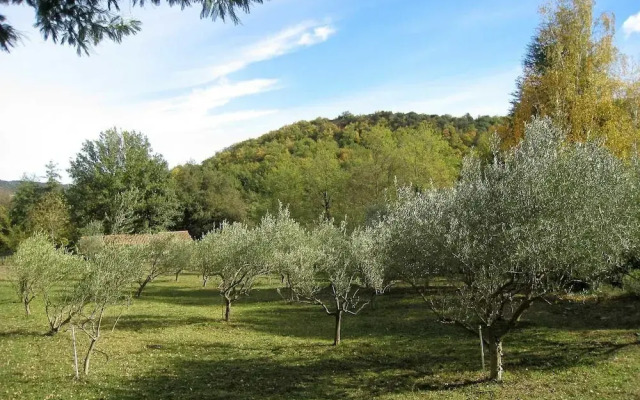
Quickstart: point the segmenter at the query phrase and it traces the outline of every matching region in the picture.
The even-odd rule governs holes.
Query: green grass
[[[559,300],[555,305],[539,304],[526,314],[521,327],[505,338],[505,383],[499,384],[483,381],[478,340],[453,326],[437,323],[422,302],[405,289],[397,288],[377,300],[375,309],[366,309],[360,316],[344,318],[343,343],[337,348],[332,346],[333,320],[316,307],[284,303],[266,280],[248,297],[238,301],[232,312],[232,323],[221,322],[222,307],[215,288],[201,288],[197,276],[183,275],[176,284],[170,276],[151,283],[123,314],[114,332],[106,329],[98,348],[109,355],[109,361],[100,353],[94,354],[91,375],[77,383],[73,379],[70,332],[62,332],[54,337],[43,336],[47,328],[41,305],[36,299],[31,317],[25,317],[11,285],[0,269],[0,399],[368,399],[493,398],[522,399],[640,399],[640,346],[635,333],[640,331],[640,301],[613,295],[599,302],[590,297]],[[106,325],[113,324],[115,311],[109,315]],[[87,342],[82,338],[82,350]]]

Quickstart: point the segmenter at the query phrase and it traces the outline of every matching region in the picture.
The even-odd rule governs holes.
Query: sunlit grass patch
[[[598,302],[595,297],[558,299],[554,304],[539,303],[525,317],[521,326],[505,338],[505,383],[497,384],[485,381],[481,366],[478,339],[453,326],[438,323],[419,298],[404,288],[397,288],[376,300],[375,308],[363,311],[362,315],[344,320],[342,345],[332,347],[333,321],[315,306],[286,303],[275,291],[276,280],[263,279],[249,297],[238,300],[231,323],[222,322],[222,302],[213,282],[203,289],[197,276],[186,274],[177,282],[170,276],[151,283],[140,298],[124,311],[112,333],[111,328],[119,310],[113,309],[105,322],[104,338],[97,347],[109,356],[96,353],[91,373],[86,379],[74,383],[70,332],[64,331],[53,337],[44,336],[47,327],[41,303],[35,299],[32,317],[25,317],[12,286],[3,275],[0,287],[0,398],[13,399],[71,398],[92,399],[180,399],[184,398],[271,399],[383,398],[394,399],[452,398],[568,398],[612,398],[631,399],[640,397],[640,348],[636,334],[640,329],[640,303],[635,299],[613,295]]]

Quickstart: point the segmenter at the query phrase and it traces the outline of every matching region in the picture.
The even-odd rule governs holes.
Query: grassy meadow
[[[120,310],[112,310],[104,326],[103,336],[93,357],[90,377],[75,382],[73,378],[72,344],[68,330],[53,337],[44,336],[47,326],[41,303],[34,300],[32,317],[26,317],[5,271],[0,266],[0,399],[196,399],[472,399],[476,398],[537,399],[640,399],[640,301],[613,291],[606,296],[576,296],[534,306],[516,330],[505,338],[505,381],[501,385],[485,381],[481,368],[479,340],[454,326],[438,323],[423,303],[406,288],[396,288],[376,300],[375,308],[365,309],[361,315],[344,317],[341,346],[332,347],[333,321],[319,307],[285,303],[276,292],[277,280],[264,279],[250,297],[239,300],[233,309],[230,323],[221,322],[222,306],[213,281],[204,289],[196,275],[182,275],[178,283],[166,276],[148,285],[140,299],[135,299],[122,314],[113,333],[110,328]],[[87,342],[79,332],[81,355]]]

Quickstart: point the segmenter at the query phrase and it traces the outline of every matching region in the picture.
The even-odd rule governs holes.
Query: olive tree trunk
[[[88,375],[90,366],[90,362],[91,358],[95,345],[97,341],[97,338],[92,338],[84,360],[84,376]]]
[[[490,379],[501,382],[503,378],[502,351],[502,342],[501,338],[491,337],[490,335],[489,339],[490,361]]]
[[[143,282],[140,285],[136,293],[136,298],[140,298],[141,294],[143,290],[146,286],[151,280],[151,276],[147,276]]]
[[[224,299],[225,305],[224,315],[224,319],[227,323],[230,319],[231,307],[231,300],[227,298]]]
[[[335,314],[335,333],[333,346],[338,346],[341,340],[341,325],[343,312],[341,310],[337,310]]]
[[[29,316],[31,315],[30,305],[31,299],[28,298],[28,296],[24,296],[23,299],[23,303],[26,315]]]
[[[49,322],[50,328],[49,332],[47,332],[46,336],[55,336],[63,326],[67,325],[71,320],[73,316],[76,313],[71,313],[63,320],[60,319],[62,318],[55,317],[54,319],[50,319]]]

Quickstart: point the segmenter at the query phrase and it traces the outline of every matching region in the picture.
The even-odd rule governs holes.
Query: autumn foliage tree
[[[30,208],[27,217],[27,227],[30,232],[43,232],[47,234],[53,242],[59,245],[67,245],[73,234],[73,227],[70,220],[70,211],[64,196],[60,191],[50,191],[41,196],[39,201]]]
[[[514,95],[512,111],[512,129],[504,132],[504,145],[511,146],[522,140],[525,130],[525,124],[534,116],[549,116],[558,127],[567,132],[566,139],[573,142],[589,140],[599,137],[606,139],[606,145],[619,155],[628,156],[632,149],[637,131],[628,102],[633,101],[630,88],[634,86],[633,82],[625,82],[617,72],[623,58],[614,43],[614,16],[606,12],[594,18],[594,0],[556,0],[541,8],[542,21],[527,51],[523,64],[524,70],[517,82],[517,89]]]

